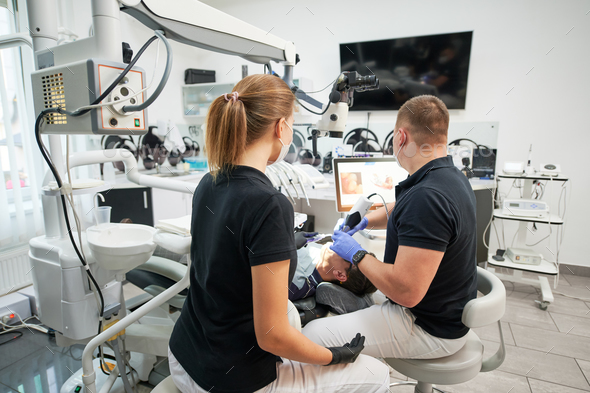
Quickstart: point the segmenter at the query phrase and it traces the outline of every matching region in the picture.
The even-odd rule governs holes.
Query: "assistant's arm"
[[[252,274],[253,296],[253,310],[255,334],[260,347],[267,352],[296,361],[313,364],[326,365],[332,361],[333,356],[330,350],[314,343],[289,324],[287,314],[289,259],[283,261],[259,265],[251,267]]]

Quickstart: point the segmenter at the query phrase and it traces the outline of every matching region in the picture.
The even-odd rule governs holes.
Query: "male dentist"
[[[388,301],[353,313],[313,321],[303,329],[303,333],[313,341],[324,346],[343,346],[357,331],[366,336],[364,354],[379,357],[425,359],[449,356],[463,347],[469,330],[461,321],[462,312],[467,302],[476,297],[477,290],[476,255],[476,205],[474,193],[468,180],[454,165],[447,153],[447,142],[449,115],[445,104],[435,96],[422,95],[408,100],[399,110],[394,131],[393,150],[399,164],[411,175],[396,187],[396,203],[390,206],[391,215],[388,220],[384,207],[369,214],[354,228],[347,231],[335,231],[331,248],[340,256],[356,265],[376,287],[387,296]],[[365,250],[353,239],[352,234],[365,228],[386,229],[386,244],[383,263]]]

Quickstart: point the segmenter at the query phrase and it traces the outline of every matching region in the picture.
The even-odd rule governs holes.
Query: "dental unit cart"
[[[494,253],[489,253],[485,268],[495,273],[500,279],[516,283],[525,283],[541,289],[541,298],[538,302],[541,309],[546,310],[548,306],[554,299],[547,276],[554,276],[553,289],[557,288],[559,272],[559,259],[554,262],[549,261],[539,254],[540,264],[522,263],[514,263],[507,254],[511,255],[515,259],[521,256],[522,252],[528,249],[526,242],[529,223],[556,225],[563,225],[564,221],[558,214],[551,214],[546,202],[538,200],[538,207],[530,206],[531,200],[522,198],[509,201],[517,206],[511,211],[510,204],[506,205],[506,200],[502,208],[493,210],[493,219],[518,221],[519,225],[516,236],[515,247],[506,248],[513,252],[504,254],[505,260],[493,259]],[[537,174],[533,175],[522,174],[518,175],[498,174],[497,179],[508,179],[514,181],[523,180],[522,192],[523,196],[531,195],[535,183],[539,181],[558,182],[568,182],[568,178],[561,176],[550,177]],[[524,271],[542,274],[536,279],[522,277]],[[508,268],[514,270],[512,275],[495,272],[495,268]],[[560,242],[558,242],[558,248],[553,251],[548,247],[549,252],[555,257],[558,255]],[[543,214],[533,214],[530,212],[541,208]]]

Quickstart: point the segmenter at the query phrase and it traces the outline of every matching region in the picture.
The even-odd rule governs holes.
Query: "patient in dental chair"
[[[310,250],[310,246],[301,247],[297,252],[298,256],[297,268],[293,279],[289,287],[289,300],[293,301],[309,297],[315,295],[317,286],[323,282],[330,282],[351,292],[358,297],[362,297],[367,294],[371,294],[375,292],[376,288],[358,268],[345,260],[332,251],[328,246],[332,243],[327,243],[321,249],[318,256],[314,258]]]

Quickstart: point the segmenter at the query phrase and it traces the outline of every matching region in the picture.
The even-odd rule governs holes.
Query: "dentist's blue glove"
[[[353,228],[347,231],[347,234],[351,236],[355,234],[357,232],[366,229],[366,228],[368,224],[368,219],[367,217],[363,217],[363,218],[359,224],[358,224]]]
[[[358,242],[351,237],[348,233],[340,231],[335,231],[332,237],[334,243],[330,247],[334,252],[347,261],[351,263],[354,255],[359,251],[364,249],[360,246]]]

